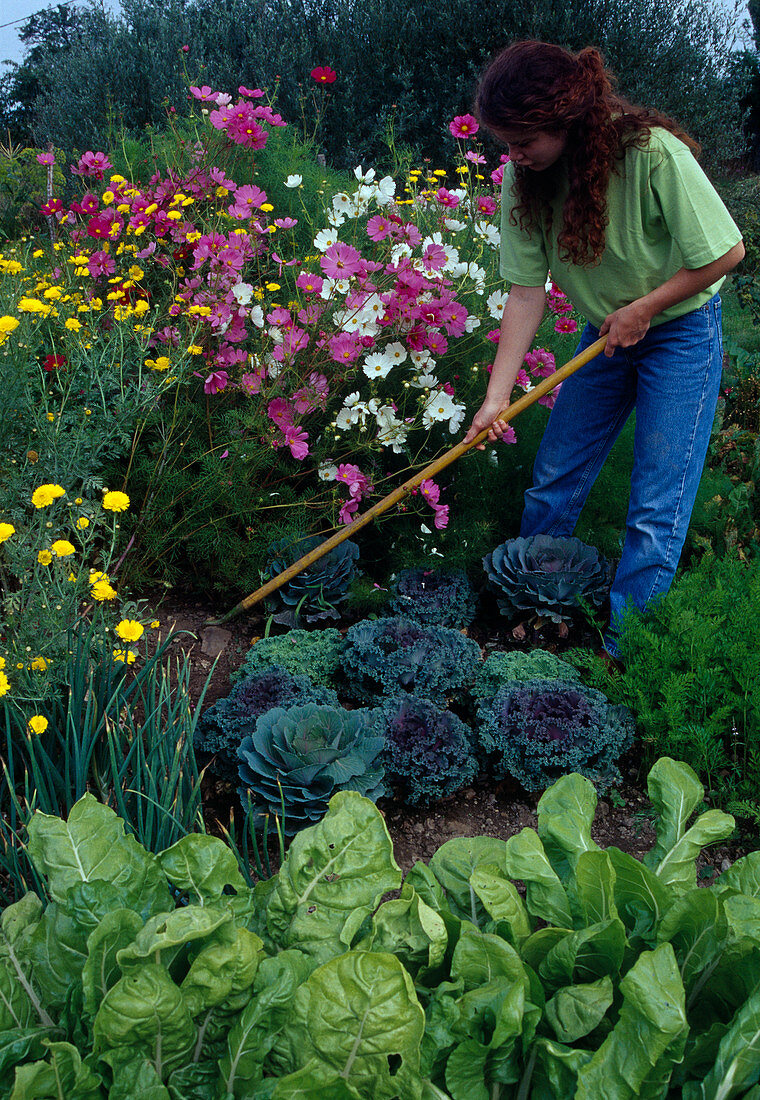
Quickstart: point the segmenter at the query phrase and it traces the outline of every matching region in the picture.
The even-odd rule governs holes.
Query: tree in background
[[[278,110],[294,122],[314,89],[308,73],[316,66],[328,64],[339,73],[319,138],[325,153],[336,166],[379,161],[387,151],[387,133],[419,156],[440,158],[447,119],[470,108],[477,77],[496,50],[515,37],[539,37],[576,49],[591,42],[603,49],[625,95],[673,114],[704,146],[707,157],[715,161],[737,153],[732,143],[740,128],[737,84],[729,79],[735,21],[713,0],[569,0],[559,6],[552,0],[400,0],[160,0],[123,0],[121,15],[112,17],[93,1],[76,15],[76,32],[63,48],[44,48],[44,81],[32,53],[18,69],[40,81],[33,107],[33,132],[38,145],[51,140],[63,147],[95,147],[104,143],[115,121],[131,131],[162,125],[168,108],[181,113],[187,100],[185,65],[191,80],[234,92],[240,83],[277,92]]]

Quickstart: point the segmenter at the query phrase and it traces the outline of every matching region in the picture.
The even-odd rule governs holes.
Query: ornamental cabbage
[[[476,601],[474,592],[465,573],[459,571],[449,572],[427,567],[401,570],[394,584],[395,595],[391,603],[392,612],[415,620],[426,625],[440,626],[458,629],[468,626],[474,618]]]
[[[441,710],[429,701],[410,695],[402,695],[389,700],[384,706],[386,744],[384,758],[388,778],[401,788],[402,797],[409,803],[429,803],[450,795],[467,785],[477,774],[477,760],[473,754],[472,735],[468,727],[451,711]]]
[[[570,620],[582,600],[598,606],[603,603],[609,589],[609,565],[596,549],[573,537],[557,539],[546,534],[508,540],[482,559],[490,584],[498,590],[497,600],[502,614],[509,617],[525,614],[545,617],[557,623]]]
[[[472,682],[481,657],[478,645],[455,630],[441,627],[426,627],[401,616],[371,621],[362,621],[349,628],[346,635],[346,646],[342,655],[342,665],[346,678],[344,689],[347,694],[362,701],[368,701],[405,692],[440,701],[467,688]]]
[[[240,680],[228,696],[219,700],[204,713],[196,727],[195,744],[198,750],[214,755],[213,770],[234,781],[237,777],[238,761],[238,749],[245,737],[252,734],[261,715],[276,707],[286,708],[311,702],[326,705],[337,705],[338,699],[334,691],[324,686],[315,686],[306,676],[293,674],[280,666],[273,666]]]
[[[356,561],[359,555],[359,547],[354,543],[346,540],[303,570],[271,595],[266,602],[275,621],[292,627],[304,622],[315,622],[341,618],[336,606],[346,598],[350,584],[357,572]],[[277,576],[298,560],[321,544],[322,540],[316,535],[297,541],[283,539],[272,546],[264,575],[266,580]]]
[[[569,771],[578,772],[602,788],[621,782],[621,777],[616,761],[632,744],[634,729],[633,717],[626,707],[611,705],[600,691],[561,680],[536,680],[524,683],[517,682],[502,688],[491,702],[482,704],[478,713],[478,731],[481,747],[493,757],[493,766],[498,774],[511,774],[527,790],[541,790]]]
[[[336,706],[307,705],[276,708],[261,716],[252,735],[245,738],[239,749],[239,774],[242,784],[238,790],[244,808],[252,807],[254,824],[261,824],[266,816],[280,817],[284,833],[291,835],[324,815],[330,797],[339,790],[356,791],[374,800],[388,793],[383,783],[384,771],[380,758],[384,745],[384,737],[376,732],[379,717],[369,709],[348,711]]]

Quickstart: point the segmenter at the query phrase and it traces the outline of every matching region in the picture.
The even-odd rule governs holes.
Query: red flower
[[[328,84],[335,82],[337,74],[328,66],[321,66],[312,70],[310,75],[317,83]]]
[[[67,361],[66,355],[52,355],[52,354],[45,357],[43,367],[46,372],[51,372],[65,365]]]

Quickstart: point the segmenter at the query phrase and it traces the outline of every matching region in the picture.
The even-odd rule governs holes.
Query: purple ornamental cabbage
[[[580,772],[602,788],[619,782],[621,777],[616,762],[632,743],[635,722],[626,707],[610,705],[602,692],[563,680],[534,680],[514,683],[503,687],[491,701],[482,704],[478,712],[478,732],[483,750],[492,756],[492,765],[497,773],[512,775],[527,790],[543,790],[561,776],[570,772]]]
[[[458,571],[446,571],[428,567],[401,570],[394,584],[395,594],[390,606],[393,613],[413,619],[424,624],[460,629],[469,625],[475,616],[475,594],[465,573]]]
[[[384,761],[388,778],[401,787],[405,800],[411,803],[429,803],[445,797],[465,787],[477,774],[477,762],[473,754],[471,730],[452,712],[438,709],[432,702],[409,695],[401,695],[388,701],[382,708],[386,720]]]
[[[499,591],[497,599],[502,614],[509,617],[524,614],[546,617],[557,623],[569,621],[582,599],[600,607],[607,595],[609,586],[609,567],[605,558],[594,548],[573,537],[556,538],[545,534],[508,540],[482,559],[489,581]]]

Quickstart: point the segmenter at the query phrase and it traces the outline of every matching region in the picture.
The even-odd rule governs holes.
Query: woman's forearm
[[[528,287],[513,285],[504,307],[500,327],[500,337],[487,390],[487,397],[507,404],[517,376],[543,317],[546,306],[546,294],[544,286]]]

